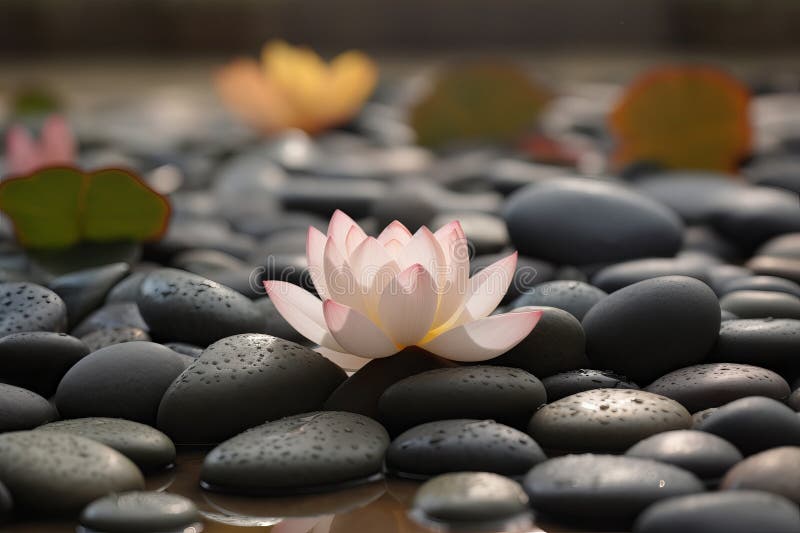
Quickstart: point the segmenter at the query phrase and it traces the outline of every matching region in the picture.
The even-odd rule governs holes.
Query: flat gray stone
[[[0,381],[26,388],[47,397],[53,394],[64,374],[76,363],[91,351],[80,339],[62,333],[48,332],[22,332],[0,337]]]
[[[548,401],[551,403],[576,393],[596,389],[639,389],[637,385],[624,377],[611,372],[589,369],[580,369],[565,372],[544,378],[542,382],[546,390]]]
[[[668,373],[646,387],[647,391],[671,398],[680,403],[692,413],[714,407],[718,407],[734,400],[749,396],[764,396],[783,401],[790,395],[790,389],[788,383],[776,373],[760,367],[750,365],[730,363],[710,363],[690,366]]]
[[[394,431],[400,431],[431,421],[463,418],[482,419],[491,419],[517,427],[524,427],[537,408],[546,402],[545,388],[535,376],[521,369],[498,366],[482,365],[431,370],[405,378],[387,388],[380,398],[379,408],[386,425]]]
[[[678,467],[650,460],[623,456],[583,454],[558,457],[535,466],[525,477],[523,485],[530,499],[531,505],[535,511],[559,517],[593,521],[594,527],[603,522],[629,522],[648,506],[663,499],[703,492],[706,488],[695,475]]]
[[[718,340],[711,355],[712,360],[733,363],[742,363],[782,370],[800,370],[800,320],[790,319],[767,319],[746,319],[725,321],[721,326]]]
[[[598,288],[580,281],[566,280],[557,280],[538,284],[511,302],[510,307],[515,308],[532,306],[537,307],[552,307],[564,310],[581,320],[592,307],[606,297],[607,293]]]
[[[166,492],[144,491],[134,491],[117,494],[110,494],[91,503],[81,513],[80,519],[81,525],[91,530],[106,533],[138,533],[142,532],[155,533],[171,533],[181,531],[187,531],[190,526],[197,525],[201,522],[201,515],[192,501],[180,495]]]
[[[203,463],[201,478],[203,485],[212,491],[279,494],[303,491],[311,492],[364,481],[380,473],[384,455],[389,442],[389,436],[381,425],[367,417],[352,413],[327,411],[300,414],[254,427],[220,444],[207,455]]]
[[[134,463],[118,452],[93,440],[65,433],[45,431],[24,431],[0,434],[0,477],[13,495],[15,506],[21,509],[47,516],[67,512],[76,512],[93,500],[110,493],[144,489],[144,478]]]
[[[716,482],[734,465],[742,460],[742,455],[737,448],[727,441],[717,436],[706,432],[693,430],[674,430],[657,434],[640,441],[627,450],[626,456],[651,459],[683,468],[693,473],[703,480],[709,482]]]
[[[38,427],[36,431],[57,431],[85,437],[101,443],[114,449],[126,456],[144,470],[149,471],[169,466],[174,462],[176,455],[176,449],[172,442],[165,434],[150,426],[124,419],[97,417],[63,420],[50,423]]]
[[[692,421],[688,411],[676,402],[665,397],[639,390],[625,389],[595,389],[574,394],[547,405],[538,410],[531,420],[527,430],[545,450],[570,453],[581,452],[623,452],[637,442],[654,434],[677,429],[688,429]]]
[[[800,446],[786,446],[774,448],[752,455],[729,470],[723,478],[720,489],[725,490],[758,490],[768,492],[782,496],[800,505]]]
[[[659,502],[648,508],[637,520],[634,527],[634,533],[709,533],[713,532],[728,533],[795,533],[800,530],[800,511],[791,501],[776,495],[762,492],[744,491],[727,491],[690,495]]]
[[[116,344],[137,341],[150,341],[151,339],[148,333],[141,329],[134,327],[114,327],[110,328],[101,328],[81,337],[81,341],[92,351],[96,351],[102,348]]]
[[[58,419],[58,412],[48,400],[29,390],[12,385],[0,383],[0,433],[5,432],[31,429],[42,424]]]
[[[533,466],[547,459],[539,446],[530,436],[517,430],[490,420],[478,420],[462,419],[431,422],[415,427],[403,433],[393,440],[386,454],[386,465],[389,470],[404,477],[423,479],[443,473],[463,471],[483,471],[512,476],[521,476]]]
[[[59,295],[66,304],[68,320],[70,327],[75,325],[93,310],[101,306],[112,287],[129,273],[130,267],[126,262],[118,262],[98,267],[76,271],[55,278],[49,284],[49,288]]]
[[[481,472],[460,472],[440,475],[424,483],[416,492],[413,503],[413,511],[420,513],[424,518],[451,523],[499,523],[517,517],[528,512],[528,498],[520,484],[506,477],[491,473]]]
[[[727,294],[720,299],[721,308],[731,312],[741,318],[781,318],[800,319],[800,298],[791,294],[783,292],[760,290],[736,290]]]

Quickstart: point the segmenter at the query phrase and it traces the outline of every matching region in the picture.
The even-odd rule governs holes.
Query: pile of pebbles
[[[20,250],[5,227],[0,245],[0,517],[14,521],[30,516],[65,516],[92,531],[177,530],[202,521],[194,503],[172,493],[144,491],[146,477],[179,461],[182,447],[205,450],[199,482],[209,492],[254,496],[294,495],[339,490],[389,476],[425,482],[414,497],[412,516],[420,522],[500,529],[537,520],[656,533],[665,531],[800,532],[800,204],[800,156],[785,147],[779,156],[795,160],[793,173],[771,180],[762,155],[740,179],[708,173],[652,172],[629,179],[590,177],[495,151],[457,150],[440,155],[400,142],[376,116],[369,131],[333,132],[314,140],[298,133],[230,148],[214,138],[156,156],[125,145],[114,147],[145,174],[162,163],[174,166],[184,179],[172,193],[173,221],[164,240],[144,246],[98,246],[47,254]],[[373,234],[394,218],[412,227],[460,218],[475,250],[474,270],[513,248],[521,253],[515,280],[501,308],[537,307],[545,312],[536,330],[508,353],[480,364],[456,365],[415,348],[361,365],[326,360],[279,315],[259,284],[277,276],[310,288],[304,257],[307,226],[323,227],[333,208],[345,210]]]

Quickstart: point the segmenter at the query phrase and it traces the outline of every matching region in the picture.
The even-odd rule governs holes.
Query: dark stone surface
[[[31,429],[42,424],[58,419],[58,411],[44,398],[29,390],[12,385],[0,383],[0,433],[5,432]]]
[[[89,348],[80,340],[62,333],[48,332],[23,332],[0,337],[0,382],[16,385],[33,391],[46,397],[51,396],[55,391],[63,375],[76,363],[90,352]]]
[[[179,444],[202,444],[217,443],[229,438],[246,429],[271,420],[320,409],[333,390],[345,380],[346,373],[333,363],[310,349],[272,336],[256,334],[242,334],[223,339],[211,345],[187,368],[178,376],[165,392],[158,411],[158,427]]]
[[[222,443],[211,451],[204,460],[201,475],[202,483],[213,490],[237,492],[259,492],[283,494],[295,491],[312,491],[365,480],[381,472],[383,457],[389,442],[389,437],[382,425],[367,417],[352,413],[327,411],[300,414],[254,427]]]
[[[184,531],[201,522],[201,516],[196,506],[191,500],[174,493],[150,491],[133,491],[116,494],[110,494],[91,503],[81,512],[80,521],[83,526],[92,530],[110,533],[127,533]]]
[[[740,398],[758,395],[784,401],[790,394],[789,385],[781,376],[767,369],[750,365],[730,363],[711,363],[686,367],[666,374],[646,387],[647,391],[663,395],[678,401],[692,413],[713,407],[718,407]]]
[[[800,370],[800,320],[786,319],[768,319],[750,319],[725,321],[721,326],[719,336],[713,351],[710,355],[710,360],[736,363],[744,363],[773,369],[788,370]]]
[[[712,347],[718,335],[721,319],[719,303],[713,291],[705,284],[695,279],[682,276],[668,276],[643,281],[621,289],[605,298],[589,311],[582,322],[587,337],[587,354],[593,365],[620,373],[639,383],[648,383],[667,372],[703,360]]]
[[[760,290],[739,290],[728,293],[720,299],[721,308],[731,312],[741,318],[783,318],[800,319],[800,298],[784,292]]]
[[[587,369],[580,369],[553,375],[545,378],[541,381],[546,389],[548,401],[553,402],[576,393],[596,389],[639,389],[636,384],[619,375],[606,371]]]
[[[102,266],[73,272],[60,276],[49,283],[49,288],[59,295],[66,304],[67,310],[68,323],[70,328],[77,324],[92,311],[101,306],[109,291],[124,277],[130,272],[130,267],[125,261]]]
[[[564,310],[581,320],[592,307],[607,296],[605,292],[584,282],[567,280],[558,280],[537,285],[530,291],[526,292],[511,302],[510,307],[515,308],[530,306],[543,307],[552,307]]]
[[[52,291],[42,286],[27,282],[0,283],[0,337],[15,333],[31,331],[45,331],[60,332],[65,331],[67,324],[67,309],[62,299]]]
[[[424,478],[450,472],[469,471],[482,471],[511,476],[521,476],[532,467],[546,459],[539,445],[528,435],[507,426],[488,420],[461,419],[430,422],[408,430],[393,440],[386,454],[386,466],[390,471],[407,476]]]

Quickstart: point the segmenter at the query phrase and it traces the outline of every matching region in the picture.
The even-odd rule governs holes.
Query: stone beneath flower
[[[522,340],[531,332],[542,314],[541,310],[521,309],[505,314],[489,316],[503,298],[514,276],[517,254],[506,256],[469,278],[469,253],[464,232],[457,221],[446,225],[434,233],[424,226],[414,234],[395,220],[376,238],[368,236],[359,225],[341,211],[335,211],[326,234],[312,227],[308,231],[307,250],[309,273],[321,300],[298,286],[281,281],[264,281],[265,287],[276,308],[298,332],[327,349],[366,358],[376,358],[390,356],[409,346],[417,346],[442,357],[458,361],[483,361],[504,353]]]

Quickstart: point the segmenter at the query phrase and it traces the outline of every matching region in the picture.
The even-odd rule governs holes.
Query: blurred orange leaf
[[[519,69],[511,65],[500,63],[478,63],[451,68],[438,79],[432,89],[411,111],[410,122],[417,135],[417,142],[423,145],[435,147],[444,145],[452,141],[471,141],[508,142],[516,140],[523,133],[534,125],[537,117],[551,97],[550,92],[536,85]]]
[[[222,68],[215,76],[217,90],[225,104],[246,123],[265,134],[269,134],[289,128],[298,128],[312,134],[346,122],[358,112],[374,89],[378,76],[377,67],[367,55],[357,51],[344,52],[327,64],[310,48],[294,47],[282,41],[272,41],[264,47],[260,63],[251,59],[239,59]]]
[[[748,113],[749,93],[745,86],[729,74],[712,67],[690,66],[686,67],[663,67],[646,73],[628,87],[610,116],[610,128],[618,143],[613,162],[620,167],[638,161],[656,162],[669,168],[700,169],[728,172],[736,170],[741,159],[748,154],[751,144],[751,131]]]

